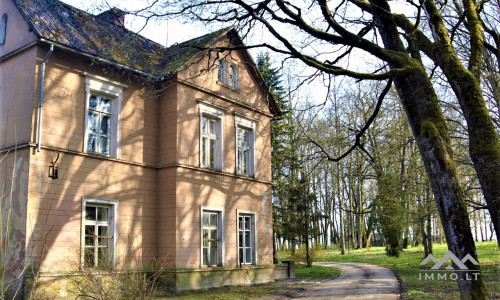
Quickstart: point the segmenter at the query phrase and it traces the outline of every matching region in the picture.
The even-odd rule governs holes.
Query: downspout
[[[40,90],[40,94],[38,111],[38,115],[37,146],[37,152],[40,152],[41,142],[42,111],[43,105],[44,86],[45,68],[45,63],[53,51],[54,47],[53,43],[42,61],[41,66],[41,75]]]

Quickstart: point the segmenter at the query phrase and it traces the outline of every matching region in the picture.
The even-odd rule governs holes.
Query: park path
[[[363,299],[384,300],[393,300],[400,299],[400,284],[395,274],[391,269],[377,265],[364,263],[335,263],[314,263],[317,265],[328,267],[336,268],[341,270],[341,275],[333,279],[324,282],[316,286],[307,289],[289,298],[300,299],[350,299],[359,300]]]

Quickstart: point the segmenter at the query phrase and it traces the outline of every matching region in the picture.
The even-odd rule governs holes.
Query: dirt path
[[[317,263],[317,265],[336,268],[341,270],[341,275],[333,280],[329,280],[317,286],[302,292],[295,298],[308,299],[378,299],[383,300],[400,299],[400,284],[395,274],[391,269],[377,265],[362,263]]]
[[[391,269],[377,265],[362,263],[314,263],[317,265],[336,268],[341,270],[341,275],[333,279],[324,281],[314,286],[305,288],[304,290],[292,292],[291,290],[280,295],[276,295],[273,297],[265,297],[265,299],[332,299],[350,299],[359,300],[363,299],[384,300],[396,300],[400,299],[400,284],[395,274]]]

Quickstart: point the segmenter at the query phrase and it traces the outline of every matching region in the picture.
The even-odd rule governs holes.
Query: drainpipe
[[[43,101],[44,87],[45,67],[45,63],[53,51],[55,45],[51,45],[49,50],[42,61],[41,66],[41,75],[40,90],[40,94],[38,112],[38,124],[37,145],[37,152],[40,152],[41,143],[41,139],[42,113]]]

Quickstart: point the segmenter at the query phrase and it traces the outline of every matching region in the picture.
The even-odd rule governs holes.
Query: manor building
[[[173,270],[175,286],[179,289],[200,288],[230,284],[251,284],[273,280],[270,121],[280,112],[247,50],[215,51],[215,47],[229,47],[243,44],[233,28],[224,29],[169,47],[164,47],[124,28],[125,13],[116,8],[94,15],[55,0],[0,0],[0,136],[3,230],[5,243],[3,261],[5,278],[10,279],[13,287],[21,285],[29,269],[39,271],[39,276],[62,286],[67,277],[77,275],[83,270],[98,270],[110,267],[117,270],[142,270],[160,262]]]

